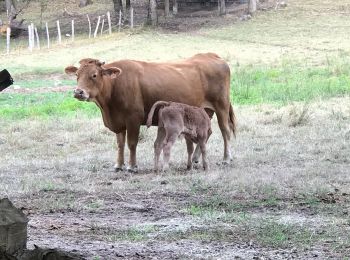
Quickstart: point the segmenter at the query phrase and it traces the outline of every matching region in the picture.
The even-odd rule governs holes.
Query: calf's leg
[[[206,146],[206,139],[208,138],[203,139],[199,140],[199,143],[198,144],[200,147],[202,155],[202,162],[204,170],[208,170],[209,168],[207,159]]]
[[[168,129],[166,129],[166,137],[163,143],[163,159],[164,163],[163,170],[165,171],[169,169],[169,164],[171,148],[175,142],[179,134],[174,132],[173,133],[169,133]]]
[[[188,155],[187,166],[187,170],[191,170],[192,168],[192,157],[194,149],[193,143],[190,139],[185,137],[186,141]]]
[[[163,127],[158,127],[157,136],[157,137],[154,143],[154,151],[155,155],[154,160],[154,169],[157,173],[159,170],[159,160],[163,145],[163,144],[165,137],[165,131]]]

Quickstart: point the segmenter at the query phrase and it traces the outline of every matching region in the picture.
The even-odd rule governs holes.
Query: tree
[[[157,5],[156,0],[149,0],[148,13],[148,21],[152,26],[156,26],[158,22],[157,9]]]
[[[226,9],[225,0],[218,0],[219,2],[218,1],[219,7],[219,14],[221,15],[225,15],[226,13]]]
[[[169,0],[164,0],[165,9],[165,13],[164,13],[166,18],[167,17],[168,17],[170,13],[170,8],[169,7],[170,5]]]
[[[248,13],[252,15],[256,12],[257,8],[257,0],[249,0],[248,5]]]
[[[10,16],[10,14],[14,14],[18,11],[17,10],[16,8],[13,0],[5,0],[5,6],[7,11]]]
[[[84,7],[90,4],[92,4],[92,0],[80,0],[79,5],[79,7]]]
[[[173,13],[175,16],[178,12],[178,4],[177,0],[173,0]]]

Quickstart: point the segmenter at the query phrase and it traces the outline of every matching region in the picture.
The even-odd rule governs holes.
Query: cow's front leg
[[[138,142],[139,135],[140,125],[137,125],[127,129],[127,139],[128,147],[130,151],[129,164],[128,171],[130,172],[134,172],[134,173],[138,172],[138,170],[136,160],[136,150]]]
[[[126,131],[124,130],[116,135],[117,137],[117,150],[118,148],[117,157],[117,162],[114,167],[115,171],[117,172],[125,170],[124,155],[125,145],[125,141]]]

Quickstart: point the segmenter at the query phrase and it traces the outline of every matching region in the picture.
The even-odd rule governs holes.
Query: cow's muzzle
[[[75,89],[74,92],[74,97],[80,100],[87,100],[87,98],[84,91],[81,89]]]

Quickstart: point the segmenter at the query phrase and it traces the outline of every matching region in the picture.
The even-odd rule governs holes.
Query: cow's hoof
[[[224,160],[226,161],[217,162],[216,164],[220,166],[228,166],[230,163],[230,161],[228,161]]]
[[[127,169],[128,172],[131,173],[138,173],[138,167],[136,166],[130,167],[130,165]]]
[[[114,171],[117,172],[125,171],[126,170],[126,166],[125,165],[119,166],[116,164],[114,167]]]

